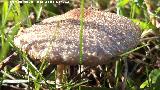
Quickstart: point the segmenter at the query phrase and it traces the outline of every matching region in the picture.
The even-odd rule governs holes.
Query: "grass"
[[[69,75],[67,74],[65,75],[66,81],[62,86],[66,89],[73,89],[86,90],[90,89],[95,90],[100,89],[98,90],[115,89],[123,88],[130,90],[145,89],[154,90],[158,90],[160,87],[159,83],[160,75],[160,63],[159,61],[160,57],[159,52],[160,54],[160,44],[159,35],[160,35],[158,26],[160,23],[155,23],[154,21],[158,22],[160,13],[160,9],[158,6],[160,2],[159,0],[117,0],[117,5],[114,5],[114,2],[111,3],[112,0],[104,1],[106,0],[101,0],[101,2],[97,1],[92,2],[93,5],[99,5],[99,8],[107,10],[114,12],[120,15],[126,16],[139,25],[143,33],[141,42],[136,48],[125,53],[120,56],[121,58],[119,61],[112,62],[108,65],[104,65],[90,68],[81,66],[82,72],[78,73],[78,75],[73,75],[74,78],[68,79]],[[50,64],[44,60],[40,63],[36,63],[31,60],[27,55],[13,45],[13,40],[18,31],[22,27],[29,27],[34,24],[44,19],[44,18],[59,14],[73,8],[76,6],[76,3],[70,3],[66,6],[67,10],[63,8],[63,12],[61,6],[62,5],[44,4],[31,3],[22,5],[19,3],[11,3],[7,0],[4,0],[3,3],[0,3],[0,48],[0,59],[1,63],[0,70],[1,90],[7,87],[12,88],[18,88],[22,89],[23,88],[34,89],[38,90],[47,88],[48,89],[55,89],[56,84],[54,83],[56,73],[55,66]],[[83,4],[87,6],[91,2],[82,1],[81,8],[83,8]],[[83,30],[83,24],[81,21],[81,32],[80,36],[81,36],[80,40],[82,40]],[[81,43],[81,58],[83,54],[82,50],[83,44]],[[12,54],[16,52],[18,56]],[[83,12],[81,15],[83,20]]]

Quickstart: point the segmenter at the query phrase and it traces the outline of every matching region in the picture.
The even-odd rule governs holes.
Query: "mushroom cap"
[[[15,36],[14,40],[14,44],[23,51],[29,54],[29,56],[37,60],[44,59],[45,59],[52,63],[57,64],[65,64],[74,65],[79,64],[80,60],[80,54],[79,56],[80,50],[80,9],[78,8],[79,9],[74,9],[64,14],[52,17],[45,19],[40,23],[28,28],[19,31],[17,35]],[[113,13],[106,12],[88,8],[90,9],[84,9],[84,18],[83,41],[83,55],[82,64],[87,65],[93,65],[104,64],[110,61],[110,59],[119,55],[135,47],[139,42],[140,37],[141,33],[140,28],[137,26],[130,20],[123,16],[119,16]]]

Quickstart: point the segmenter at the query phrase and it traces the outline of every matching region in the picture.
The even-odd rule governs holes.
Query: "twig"
[[[0,70],[3,70],[6,65],[10,63],[13,59],[11,59],[17,55],[18,54],[14,52],[14,53],[9,56],[0,63]]]

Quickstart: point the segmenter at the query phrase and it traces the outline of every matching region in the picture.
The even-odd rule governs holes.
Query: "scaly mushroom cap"
[[[14,42],[16,46],[29,54],[31,58],[38,59],[44,59],[49,60],[49,62],[56,64],[67,64],[72,65],[79,64],[79,54],[80,50],[79,46],[80,40],[79,42],[80,30],[80,9],[74,9],[64,14],[48,18],[44,20],[40,23],[29,28],[24,29],[19,31],[19,32],[17,36],[15,36]],[[130,20],[125,17],[116,15],[116,14],[111,13],[102,11],[100,11],[93,9],[85,9],[84,12],[84,20],[83,41],[83,64],[88,65],[106,64],[111,58],[123,53],[135,47],[138,43],[140,38],[141,32],[138,26],[137,26]]]

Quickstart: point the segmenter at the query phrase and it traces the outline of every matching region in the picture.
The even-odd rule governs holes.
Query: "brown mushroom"
[[[44,20],[40,23],[32,26],[32,27],[21,30],[15,37],[14,42],[16,46],[26,52],[33,58],[37,60],[37,59],[41,59],[45,58],[47,60],[51,63],[61,65],[61,64],[68,65],[74,65],[79,64],[79,55],[80,49],[79,45],[80,41],[79,39],[80,29],[80,9],[78,8],[79,9],[74,9],[64,14],[48,18]],[[84,21],[83,42],[83,59],[82,64],[87,65],[91,65],[106,64],[111,58],[119,55],[135,47],[138,43],[140,38],[141,32],[138,26],[135,25],[132,21],[127,18],[123,16],[119,16],[115,14],[107,12],[97,10],[89,8],[84,10]]]

